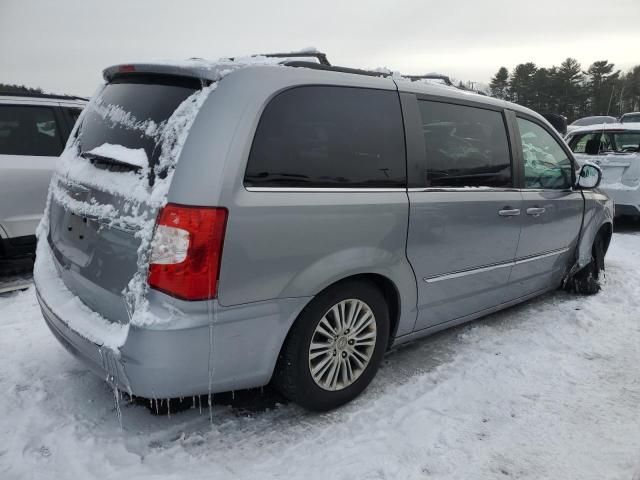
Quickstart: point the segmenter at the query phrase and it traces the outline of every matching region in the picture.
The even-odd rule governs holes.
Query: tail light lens
[[[186,300],[203,300],[216,298],[224,236],[226,226],[227,212],[226,208],[185,206],[171,203],[163,207],[159,213],[153,239],[148,278],[148,284],[153,288],[175,297]]]

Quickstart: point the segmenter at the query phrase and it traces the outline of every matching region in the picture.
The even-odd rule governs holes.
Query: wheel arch
[[[594,238],[594,241],[598,236],[602,236],[604,243],[604,253],[606,254],[610,245],[613,233],[613,227],[612,223],[607,222],[601,226],[598,232]]]
[[[377,273],[368,272],[364,273],[357,273],[348,275],[325,286],[317,292],[315,294],[300,311],[290,326],[280,348],[280,352],[282,351],[292,330],[309,304],[319,295],[328,290],[347,282],[356,281],[367,282],[374,285],[383,295],[389,311],[389,320],[390,324],[389,333],[389,339],[387,349],[392,345],[400,324],[402,309],[402,301],[400,292],[396,284],[387,276]]]
[[[389,339],[387,349],[391,346],[396,335],[400,321],[400,316],[402,309],[400,293],[395,283],[389,278],[383,275],[376,273],[363,273],[349,276],[342,280],[331,285],[329,288],[342,282],[351,281],[360,281],[373,283],[379,289],[383,295],[389,312]]]
[[[609,246],[613,232],[613,217],[612,210],[607,206],[605,201],[599,201],[595,198],[590,198],[597,194],[591,193],[587,196],[585,207],[586,209],[581,233],[579,238],[577,263],[576,267],[580,269],[586,266],[591,262],[593,245],[597,237],[603,234],[605,243],[605,254]]]

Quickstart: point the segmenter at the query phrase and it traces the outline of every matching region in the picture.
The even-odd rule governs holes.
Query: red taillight
[[[134,65],[126,64],[125,65],[121,65],[118,67],[118,71],[121,73],[125,73],[134,72],[136,71],[136,69]]]
[[[178,298],[186,300],[204,300],[216,297],[224,236],[228,211],[224,208],[183,206],[169,203],[159,213],[154,234],[148,277],[148,284],[153,288]]]

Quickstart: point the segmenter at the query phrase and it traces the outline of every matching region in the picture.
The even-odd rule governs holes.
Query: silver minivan
[[[391,75],[294,60],[255,57],[209,63],[199,60],[176,63],[118,65],[104,70],[105,82],[81,115],[52,180],[45,218],[40,226],[35,276],[38,297],[47,325],[63,345],[116,388],[146,398],[173,398],[262,386],[271,382],[289,399],[313,410],[332,409],[354,398],[371,382],[386,351],[391,347],[482,316],[563,286],[580,293],[596,293],[612,231],[612,202],[596,188],[602,175],[597,166],[584,165],[579,172],[570,150],[544,118],[521,106],[448,87]]]

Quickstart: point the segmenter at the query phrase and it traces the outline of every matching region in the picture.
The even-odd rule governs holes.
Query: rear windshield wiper
[[[110,157],[89,152],[81,152],[80,156],[90,161],[95,167],[100,169],[118,172],[128,171],[135,172],[141,172],[142,167],[123,162]]]

